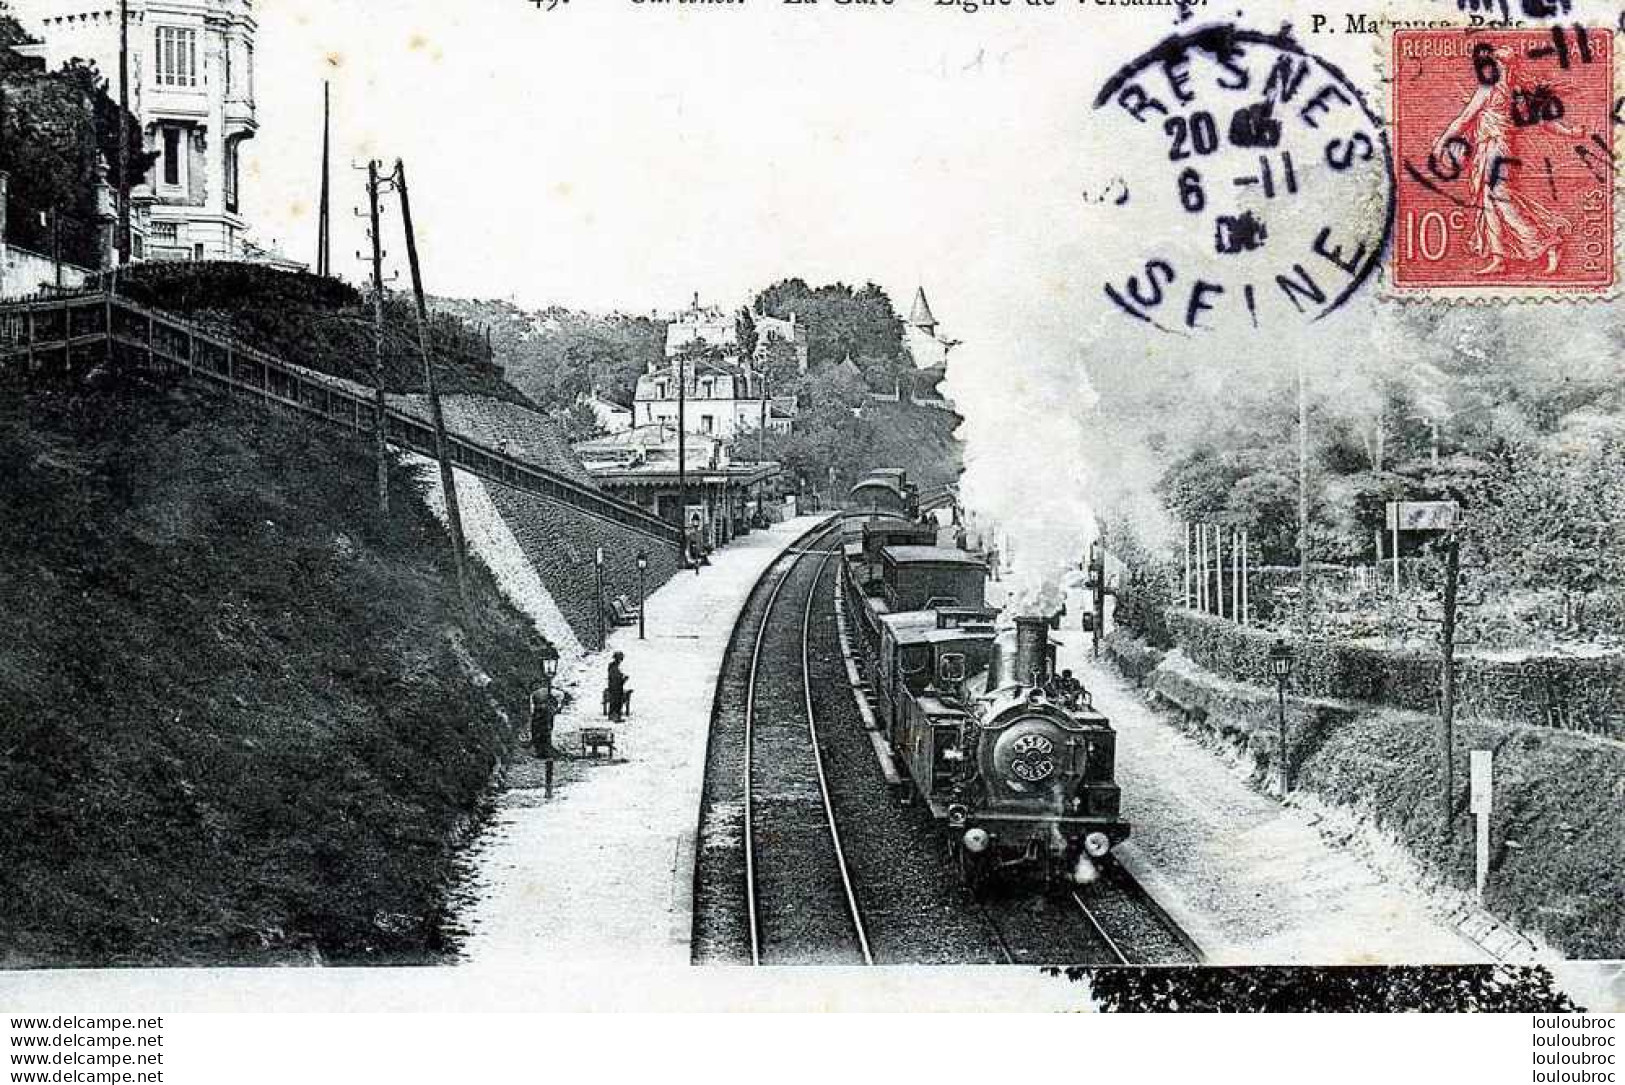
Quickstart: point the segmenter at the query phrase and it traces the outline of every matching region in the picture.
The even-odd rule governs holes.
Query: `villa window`
[[[232,214],[239,211],[239,142],[233,139],[226,144],[226,153],[224,188],[225,209]]]
[[[712,434],[714,431],[714,417],[708,413],[701,416],[701,432],[705,434]]]
[[[162,187],[172,189],[182,189],[186,187],[186,158],[188,149],[184,130],[176,126],[166,126],[160,129],[162,165]]]
[[[173,27],[158,27],[156,33],[156,81],[159,86],[166,87],[192,88],[200,85],[197,59],[197,32],[192,29]]]

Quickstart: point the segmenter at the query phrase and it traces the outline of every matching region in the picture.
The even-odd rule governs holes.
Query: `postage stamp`
[[[1535,29],[1396,29],[1391,44],[1391,126],[1397,164],[1397,214],[1391,264],[1391,285],[1398,291],[1469,297],[1592,295],[1612,293],[1619,281],[1615,240],[1615,40],[1608,29],[1556,25]]]
[[[1125,164],[1127,190],[1114,210],[1114,222],[1134,254],[1103,286],[1105,296],[1119,311],[1170,332],[1187,334],[1229,327],[1267,331],[1318,320],[1345,304],[1379,266],[1391,223],[1393,185],[1390,156],[1380,123],[1358,88],[1338,67],[1304,48],[1287,29],[1268,33],[1221,23],[1174,35],[1119,68],[1094,99],[1103,145],[1113,146]]]

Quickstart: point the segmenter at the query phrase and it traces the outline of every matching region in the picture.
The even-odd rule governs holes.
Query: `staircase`
[[[359,434],[372,434],[379,414],[374,392],[362,385],[300,367],[109,293],[97,291],[68,296],[0,302],[0,379],[81,378],[97,370],[126,366],[157,375],[179,376],[269,408],[292,411]],[[466,437],[447,433],[447,455],[456,466],[483,479],[556,500],[594,518],[614,523],[676,549],[681,545],[681,529],[637,507],[604,494],[560,472],[519,460]],[[435,456],[434,430],[428,421],[385,406],[386,439],[395,447],[431,457]]]

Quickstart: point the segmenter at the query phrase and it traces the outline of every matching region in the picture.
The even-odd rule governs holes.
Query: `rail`
[[[357,432],[370,432],[378,422],[373,393],[352,390],[342,379],[311,371],[112,294],[94,293],[0,303],[0,376],[23,361],[30,376],[55,369],[69,375],[90,354],[96,366],[133,355],[142,369],[200,379],[257,402],[287,408]],[[681,529],[635,506],[603,494],[563,474],[515,458],[460,435],[447,434],[447,454],[454,464],[477,476],[558,501],[595,518],[612,522],[676,547],[681,543]],[[433,457],[436,451],[432,424],[400,410],[384,407],[386,438],[399,448]]]
[[[757,714],[758,677],[762,674],[763,647],[776,604],[796,567],[808,556],[820,555],[799,623],[803,705],[807,721],[808,748],[815,769],[822,813],[840,880],[844,906],[864,965],[874,965],[874,958],[843,844],[824,769],[824,754],[820,745],[810,675],[810,625],[819,580],[832,557],[839,552],[812,548],[805,535],[802,541],[785,552],[792,556],[767,598],[753,645],[748,671],[744,727],[743,810],[745,881],[751,965],[762,965],[764,939],[759,916],[761,906],[757,875],[757,843],[754,828],[755,723]],[[827,530],[822,537],[839,540],[839,535]]]

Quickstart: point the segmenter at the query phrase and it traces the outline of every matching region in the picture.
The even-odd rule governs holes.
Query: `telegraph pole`
[[[1441,639],[1441,723],[1439,739],[1444,781],[1442,801],[1446,840],[1453,839],[1455,827],[1453,805],[1454,783],[1454,738],[1453,733],[1455,690],[1454,654],[1458,604],[1459,568],[1459,544],[1457,532],[1452,530],[1445,540],[1445,566]]]
[[[439,466],[453,548],[453,555],[459,596],[466,610],[469,604],[466,576],[466,547],[458,500],[454,468],[448,456],[445,424],[433,366],[431,337],[404,164],[399,158],[395,167],[394,179],[399,196],[414,294],[417,330],[424,371],[424,379],[435,435],[435,453]]]
[[[367,167],[372,253],[374,328],[374,372],[376,420],[375,433],[375,450],[377,465],[377,495],[380,514],[387,516],[389,510],[386,420],[386,404],[384,388],[384,293],[380,223],[380,190],[379,161],[370,160]]]
[[[116,247],[118,266],[129,264],[131,248],[129,132],[128,128],[129,106],[129,73],[128,0],[120,0],[119,103],[117,172]]]
[[[1306,379],[1303,359],[1300,354],[1297,363],[1298,448],[1299,491],[1298,498],[1298,538],[1300,585],[1301,625],[1302,633],[1307,637],[1311,630],[1311,604],[1308,495],[1309,491],[1308,421]]]
[[[324,104],[319,213],[317,266],[316,271],[318,276],[327,277],[331,275],[330,179],[330,83],[324,81]]]
[[[678,463],[679,485],[679,520],[683,541],[683,560],[687,560],[688,540],[687,501],[686,440],[686,382],[684,372],[684,351],[679,350],[676,358],[677,366],[678,401]],[[694,556],[696,571],[698,568],[698,557],[697,552]]]

